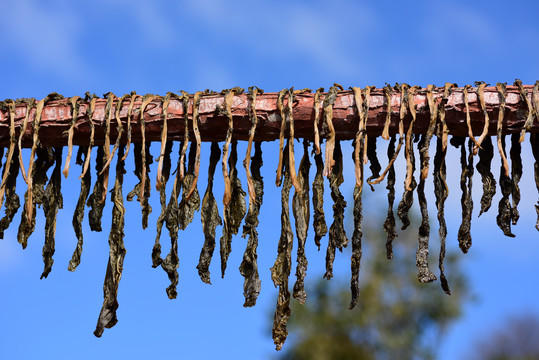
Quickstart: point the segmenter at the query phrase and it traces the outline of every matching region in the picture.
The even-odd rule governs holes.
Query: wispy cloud
[[[84,69],[84,62],[77,48],[77,35],[80,29],[73,12],[69,11],[69,6],[56,6],[58,2],[50,4],[34,0],[20,0],[2,4],[3,17],[0,26],[5,48],[9,49],[10,56],[14,56],[33,69],[40,71],[44,70],[68,77],[70,73]]]

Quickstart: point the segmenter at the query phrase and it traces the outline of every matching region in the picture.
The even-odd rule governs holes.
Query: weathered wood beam
[[[67,145],[67,134],[72,118],[70,101],[67,99],[52,101],[44,106],[39,133],[39,139],[44,146],[56,146]],[[201,96],[200,107],[200,129],[202,141],[223,141],[226,133],[227,117],[217,110],[224,103],[224,95],[214,94],[207,94]],[[277,105],[278,93],[265,93],[256,97],[256,111],[259,120],[254,141],[270,141],[278,139],[281,121]],[[352,91],[340,91],[333,107],[333,121],[336,131],[336,138],[343,140],[353,139],[357,131],[359,120]],[[296,102],[293,107],[296,138],[313,139],[314,133],[313,121],[314,117],[314,93],[296,94]],[[512,133],[520,131],[527,117],[528,109],[527,103],[522,99],[517,86],[507,86],[504,126],[504,133]],[[466,115],[463,88],[454,88],[445,106],[446,120],[451,135],[467,136]],[[371,93],[366,132],[370,135],[381,135],[386,119],[387,103],[382,89],[374,89]],[[233,139],[247,140],[251,123],[249,117],[251,102],[249,94],[242,94],[234,97],[232,108],[234,123]],[[146,141],[160,141],[163,121],[162,112],[162,97],[158,97],[149,103],[144,113],[146,128]],[[168,110],[168,140],[182,140],[184,131],[184,110],[181,100],[171,98]],[[73,140],[74,145],[87,145],[89,141],[90,127],[88,116],[89,101],[80,104]],[[417,106],[417,119],[413,129],[416,134],[426,132],[430,118],[430,114],[425,89],[419,89],[414,97],[414,101]],[[474,134],[479,135],[484,127],[484,115],[479,102],[476,86],[469,90],[468,97],[470,115]],[[486,108],[490,118],[489,135],[495,135],[497,118],[500,101],[499,95],[495,87],[485,87]],[[95,145],[102,145],[106,142],[104,128],[106,99],[98,99],[92,118],[95,128]],[[400,93],[393,91],[391,98],[391,116],[390,135],[398,131],[399,112],[401,97]],[[141,138],[141,129],[139,122],[142,97],[137,96],[131,121],[133,142],[139,142]],[[0,146],[7,146],[9,142],[9,112],[4,108],[0,113]],[[36,110],[35,105],[30,111],[29,123],[22,140],[23,147],[31,147],[33,130],[31,124],[35,116]],[[17,138],[26,113],[26,105],[21,103],[16,105],[15,118],[15,128]],[[122,104],[120,115],[125,131],[129,104],[128,100]],[[115,141],[117,135],[115,118],[112,118],[110,132],[111,142]],[[434,97],[439,104],[442,98],[443,88],[435,88]],[[539,132],[539,120],[535,119],[529,132]],[[524,85],[531,103],[533,85]],[[193,95],[189,101],[188,116],[191,117],[193,112]],[[408,113],[404,121],[405,129],[409,126],[411,117]],[[325,94],[322,94],[320,103],[321,119],[323,119],[322,105]],[[124,130],[121,141],[125,143],[127,138]],[[114,114],[118,98],[112,105]],[[321,125],[322,137],[325,135]]]

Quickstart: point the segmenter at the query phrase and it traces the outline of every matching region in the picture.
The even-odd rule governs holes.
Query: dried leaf
[[[95,166],[97,177],[93,190],[92,194],[88,198],[87,205],[91,208],[88,215],[90,227],[92,231],[96,231],[98,232],[102,231],[101,220],[105,203],[102,198],[104,187],[105,175],[101,171],[103,168],[104,163],[106,159],[103,147],[98,147],[97,150],[96,166]]]
[[[313,226],[315,233],[315,243],[320,251],[320,242],[321,238],[325,236],[328,230],[327,225],[325,220],[325,216],[323,208],[324,181],[323,172],[324,166],[321,154],[316,154],[314,157],[316,165],[316,174],[312,185],[313,191],[313,196],[312,198],[314,211],[313,218]]]
[[[221,272],[223,279],[226,270],[227,262],[231,249],[232,236],[237,234],[243,218],[247,212],[245,198],[246,193],[241,189],[241,182],[237,175],[236,163],[237,161],[237,141],[233,141],[232,144],[231,152],[229,160],[230,174],[231,194],[229,204],[224,206],[223,215],[224,222],[223,225],[223,234],[220,240]]]
[[[6,180],[5,203],[5,215],[0,221],[0,239],[4,239],[4,231],[8,228],[12,221],[20,206],[20,201],[19,197],[16,192],[17,177],[19,173],[19,164],[15,161],[11,161],[11,163],[5,163],[4,166],[3,174],[8,170],[8,175]],[[14,157],[18,157],[19,153],[19,149],[15,147],[13,155]],[[2,154],[3,156],[3,148],[1,149]]]
[[[461,152],[461,174],[460,185],[462,192],[461,200],[462,214],[462,222],[458,231],[458,238],[459,246],[463,253],[467,253],[472,244],[472,240],[470,231],[473,206],[472,193],[472,179],[474,170],[473,163],[473,141],[470,139],[468,143],[468,159],[466,159],[466,151],[464,137],[454,141],[460,144]],[[453,137],[453,139],[458,137]]]
[[[513,182],[511,178],[506,174],[505,169],[503,162],[500,171],[500,176],[499,183],[502,195],[498,205],[498,214],[496,220],[497,224],[504,233],[504,235],[511,237],[516,237],[511,231],[512,209],[511,203],[509,199],[513,190]],[[505,157],[505,136],[502,136],[500,142],[501,150]]]
[[[167,208],[166,195],[166,185],[170,176],[171,166],[171,155],[173,143],[172,141],[166,141],[159,163],[161,165],[159,190],[160,196],[161,212],[158,218],[156,226],[156,237],[152,252],[152,267],[156,268],[163,261],[161,257],[161,250],[160,239],[163,225],[165,221]]]
[[[241,275],[245,277],[244,286],[244,293],[245,301],[243,307],[250,307],[255,305],[261,288],[258,270],[257,259],[258,233],[256,229],[259,223],[258,217],[263,198],[263,180],[260,171],[263,164],[262,156],[261,143],[256,141],[255,146],[255,154],[252,158],[251,167],[251,171],[253,184],[253,188],[255,196],[254,201],[250,199],[248,212],[245,218],[245,223],[243,227],[243,238],[248,237],[246,249],[244,253],[242,262],[239,268]]]
[[[112,190],[111,199],[113,203],[111,231],[109,237],[109,257],[103,289],[104,295],[104,299],[103,306],[100,312],[94,335],[100,338],[105,328],[111,328],[118,322],[116,312],[119,306],[117,299],[118,288],[123,269],[123,263],[126,252],[123,239],[124,235],[124,221],[125,209],[123,204],[122,187],[124,172],[125,174],[123,157],[124,149],[124,145],[121,145],[119,149],[116,171],[116,178],[114,186]]]
[[[476,168],[481,175],[483,187],[483,194],[481,198],[481,208],[479,216],[483,213],[488,211],[491,207],[492,199],[496,192],[496,181],[491,171],[491,164],[494,154],[492,142],[490,137],[488,137],[482,142],[482,146],[479,150],[479,161],[476,166]]]
[[[520,190],[518,185],[522,176],[522,170],[521,147],[520,140],[518,134],[511,134],[511,148],[510,152],[511,162],[511,175],[513,184],[512,191],[512,207],[511,214],[512,224],[515,225],[517,224],[519,217],[519,213],[517,208],[521,198],[520,194]]]
[[[444,205],[449,193],[446,181],[446,169],[445,158],[447,149],[444,145],[444,139],[442,134],[442,137],[438,137],[436,152],[434,159],[434,170],[433,174],[434,190],[436,200],[437,214],[439,225],[440,247],[439,259],[440,279],[442,288],[446,294],[450,295],[451,293],[444,271],[444,260],[446,252],[446,242],[447,230],[444,212]]]
[[[83,239],[82,222],[84,218],[84,208],[90,191],[91,181],[91,173],[87,172],[83,177],[81,181],[81,188],[79,197],[73,216],[72,222],[75,233],[78,240],[76,247],[73,253],[72,258],[69,263],[68,268],[69,271],[75,271],[79,264],[80,264],[83,244]],[[83,166],[84,162],[82,158],[85,153],[86,155],[87,147],[85,146],[79,146],[77,154],[76,164]]]
[[[334,165],[334,157],[333,155],[335,147],[335,131],[332,120],[333,116],[333,105],[337,97],[338,90],[343,90],[343,87],[341,85],[335,83],[329,90],[324,99],[323,104],[325,125],[327,126],[329,134],[326,142],[325,157],[325,161],[324,176],[329,177],[332,172],[332,169]]]
[[[40,278],[46,278],[51,271],[54,261],[52,257],[55,251],[55,244],[56,222],[58,210],[59,209],[63,208],[63,198],[61,192],[61,177],[62,147],[54,147],[54,158],[56,163],[49,182],[45,190],[43,208],[46,220],[45,227],[45,240],[42,252],[43,259],[45,265],[44,270]]]
[[[425,178],[421,175],[418,187],[417,188],[418,200],[420,207],[422,217],[422,221],[419,228],[418,241],[418,248],[416,254],[416,265],[418,269],[418,280],[423,283],[428,283],[436,280],[436,277],[432,271],[428,268],[429,241],[430,227],[428,213],[427,202],[424,190],[425,184]],[[427,140],[427,136],[423,135],[418,145],[418,149],[424,149]],[[420,152],[420,161],[423,165],[426,157],[428,152]]]
[[[396,178],[395,171],[393,164],[391,162],[388,172],[386,189],[388,190],[388,210],[386,219],[383,225],[383,227],[387,234],[386,247],[386,255],[388,259],[393,259],[393,249],[392,245],[393,241],[397,236],[395,218],[393,208],[395,197],[395,182]],[[392,136],[387,151],[388,159],[393,159],[395,152],[395,144],[396,140],[395,136]],[[361,212],[361,204],[354,206],[354,210],[358,206],[360,207],[357,211]],[[400,143],[403,138],[402,135],[399,139]],[[357,215],[360,217],[362,215]]]
[[[367,182],[371,186],[371,190],[374,191],[374,187],[369,183],[374,179],[376,179],[380,177],[381,166],[377,157],[377,153],[376,152],[377,148],[377,144],[376,137],[368,139],[371,141],[366,141],[367,145],[367,158],[370,163],[369,168],[372,174],[368,179],[367,177]]]
[[[334,202],[333,209],[333,216],[334,220],[329,230],[329,238],[326,256],[326,272],[323,277],[329,280],[333,275],[333,263],[335,256],[335,249],[337,248],[342,252],[342,248],[348,246],[348,240],[344,228],[344,214],[346,206],[346,202],[338,187],[344,182],[342,173],[343,171],[343,161],[340,140],[337,140],[335,144],[334,159],[334,166],[329,179],[331,191],[331,196]]]
[[[532,152],[535,159],[534,170],[534,175],[536,186],[539,193],[539,135],[535,133],[533,133],[530,137],[530,141],[532,149]],[[539,231],[539,200],[536,206],[535,204],[537,215],[536,229]]]
[[[212,142],[210,157],[210,163],[208,171],[208,182],[205,194],[202,201],[201,214],[201,219],[203,231],[205,238],[204,244],[200,254],[199,263],[197,267],[199,275],[202,281],[211,285],[209,268],[215,247],[216,228],[218,225],[222,225],[222,220],[219,214],[217,203],[213,193],[213,184],[216,167],[221,155],[217,142]]]
[[[293,288],[293,297],[298,300],[301,304],[304,304],[307,296],[304,287],[304,283],[308,262],[305,253],[305,245],[307,237],[310,213],[309,198],[309,176],[310,164],[308,150],[308,142],[304,139],[304,154],[298,170],[298,180],[300,191],[295,191],[292,202],[292,206],[295,222],[296,234],[298,241],[297,260],[296,275],[297,279]]]
[[[167,274],[171,283],[166,290],[167,294],[170,299],[176,298],[177,294],[176,287],[179,277],[177,271],[179,265],[178,250],[178,234],[180,222],[179,215],[179,209],[177,200],[182,186],[182,182],[180,179],[180,169],[183,165],[181,162],[181,157],[179,155],[176,171],[176,175],[170,198],[165,213],[165,223],[168,230],[171,243],[170,253],[160,263],[162,268]],[[183,143],[180,143],[180,155]]]
[[[363,216],[362,215],[362,204],[363,164],[361,161],[355,165],[361,167],[360,173],[361,175],[359,181],[360,185],[356,184],[354,190],[354,207],[353,211],[354,217],[354,230],[352,238],[351,274],[352,272],[351,281],[351,292],[352,294],[349,309],[353,309],[357,304],[360,290],[359,287],[359,281],[360,263],[362,255],[362,234],[363,236],[361,225]],[[364,152],[364,143],[360,142],[359,144],[354,144],[355,149],[360,153]]]
[[[45,186],[48,180],[47,171],[54,163],[52,149],[39,146],[36,149],[36,160],[33,164],[32,169],[29,169],[28,175],[29,187],[31,183],[31,188],[28,189],[25,194],[25,200],[17,237],[18,241],[24,249],[26,248],[28,239],[33,232],[35,228],[36,205],[42,205],[45,200]],[[33,194],[31,203],[28,202],[30,192]],[[31,214],[30,221],[27,215]],[[29,213],[29,207],[33,208]]]
[[[271,275],[274,285],[279,288],[276,309],[274,316],[272,335],[277,350],[281,350],[288,334],[286,326],[288,320],[291,314],[290,303],[290,293],[288,289],[289,276],[291,271],[291,255],[293,244],[293,235],[290,222],[289,203],[290,190],[292,186],[289,171],[287,144],[283,151],[283,170],[284,180],[282,184],[281,197],[281,203],[282,207],[281,216],[281,235],[278,244],[278,254],[274,265],[271,269]]]
[[[141,204],[142,208],[142,229],[147,229],[149,214],[153,211],[149,204],[149,200],[151,192],[151,186],[149,178],[150,166],[153,162],[153,158],[149,151],[150,146],[146,144],[145,151],[141,144],[135,142],[134,147],[134,152],[135,168],[134,172],[140,182],[135,185],[133,190],[128,193],[126,197],[127,201],[132,201],[136,195],[138,200]],[[141,189],[144,180],[145,189],[143,198],[141,196]],[[145,155],[145,161],[143,161],[143,155]]]

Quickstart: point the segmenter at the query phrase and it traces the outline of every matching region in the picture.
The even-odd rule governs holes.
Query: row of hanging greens
[[[166,291],[170,299],[177,297],[178,271],[178,233],[192,221],[195,211],[200,211],[205,239],[197,268],[203,282],[210,284],[209,267],[216,244],[216,226],[223,225],[220,241],[221,275],[225,274],[232,239],[244,221],[242,236],[249,239],[239,270],[244,277],[245,307],[254,306],[261,288],[257,264],[258,218],[263,196],[261,143],[256,142],[253,157],[251,152],[258,119],[255,106],[250,107],[251,130],[244,163],[247,178],[248,208],[237,170],[237,142],[232,140],[233,131],[232,100],[244,90],[236,88],[223,91],[224,99],[221,111],[228,119],[228,128],[222,153],[216,141],[211,144],[207,187],[201,202],[197,186],[200,163],[201,136],[198,129],[201,92],[177,95],[170,93],[163,98],[163,124],[156,183],[161,205],[152,257],[153,267],[163,267],[171,282]],[[445,244],[447,231],[444,216],[444,203],[448,196],[445,159],[449,132],[445,120],[445,105],[454,85],[449,83],[441,90],[431,85],[426,88],[430,120],[427,134],[412,136],[417,109],[413,99],[418,87],[398,84],[384,87],[388,115],[381,138],[389,141],[387,153],[388,163],[383,172],[376,151],[376,137],[367,137],[366,130],[370,96],[373,87],[353,88],[356,109],[360,120],[353,148],[356,181],[353,198],[354,231],[352,235],[351,280],[351,310],[358,302],[362,230],[362,194],[364,182],[364,165],[369,163],[372,175],[365,180],[371,187],[387,178],[388,212],[383,227],[387,233],[387,258],[392,259],[392,242],[397,236],[394,208],[395,194],[395,161],[401,152],[407,161],[403,196],[396,210],[404,230],[410,223],[408,216],[416,190],[422,216],[416,259],[419,282],[431,282],[437,279],[428,262],[430,226],[424,189],[430,164],[429,145],[433,136],[437,137],[433,176],[440,239],[439,268],[442,289],[450,295],[450,289],[444,271]],[[90,208],[88,216],[91,230],[100,232],[110,168],[116,152],[116,174],[110,199],[113,203],[111,232],[109,238],[110,251],[104,286],[104,302],[94,334],[98,337],[117,322],[117,293],[126,251],[123,243],[125,213],[122,190],[125,160],[130,149],[134,94],[126,95],[119,99],[113,115],[114,94],[107,93],[105,144],[98,147],[95,169],[97,178],[91,191],[90,155],[94,142],[94,125],[91,119],[97,97],[88,95],[91,133],[88,145],[78,147],[75,163],[82,166],[81,189],[72,222],[78,241],[68,268],[72,272],[80,263],[83,244],[82,222],[86,205]],[[20,200],[15,190],[19,169],[27,185],[17,238],[24,248],[35,227],[36,205],[43,208],[46,221],[43,254],[45,266],[41,278],[47,277],[52,267],[57,212],[62,208],[61,173],[68,177],[72,152],[73,133],[81,98],[71,97],[72,121],[68,134],[68,154],[62,171],[62,147],[45,148],[39,142],[39,127],[44,104],[61,96],[52,94],[37,103],[26,100],[27,110],[22,129],[28,126],[31,107],[36,107],[33,123],[33,144],[26,173],[21,151],[22,130],[17,140],[14,124],[16,102],[7,99],[1,105],[10,115],[10,142],[2,175],[0,190],[0,207],[5,202],[5,215],[0,221],[0,238],[11,223],[20,206]],[[307,264],[305,252],[310,216],[309,141],[303,140],[303,155],[297,170],[295,164],[293,104],[299,91],[285,89],[278,93],[277,105],[281,118],[276,185],[282,187],[281,231],[275,264],[271,269],[272,280],[278,289],[277,307],[274,318],[273,339],[279,350],[287,337],[286,323],[290,315],[289,277],[292,269],[291,258],[294,237],[290,219],[289,201],[290,191],[294,187],[292,204],[297,240],[297,263],[293,297],[303,304],[307,297],[304,287]],[[347,204],[339,188],[343,181],[343,153],[332,122],[333,103],[342,87],[336,83],[322,99],[323,120],[320,115],[321,89],[315,92],[313,151],[316,169],[312,190],[314,241],[320,250],[320,239],[329,233],[325,278],[331,279],[336,248],[341,250],[350,243],[344,229],[344,212]],[[467,98],[468,86],[463,89],[469,138],[453,136],[450,143],[461,151],[462,222],[458,232],[458,243],[464,253],[471,247],[472,182],[474,155],[480,155],[476,167],[481,176],[483,187],[479,215],[489,210],[496,190],[496,180],[490,169],[495,147],[487,134],[489,121],[484,98],[485,83],[478,83],[477,91],[485,119],[484,131],[477,139],[472,134]],[[520,92],[528,107],[527,119],[521,133],[511,135],[510,168],[505,154],[505,137],[502,133],[506,89],[504,84],[497,85],[500,102],[497,131],[497,146],[502,162],[499,179],[502,198],[498,205],[497,223],[505,235],[512,237],[511,226],[518,222],[519,182],[522,174],[521,145],[535,118],[539,121],[539,82],[535,85],[531,103],[521,83],[517,81]],[[139,119],[142,130],[142,142],[134,144],[135,173],[140,182],[125,197],[131,202],[136,196],[142,207],[143,229],[148,226],[150,187],[149,168],[153,160],[145,139],[144,110],[156,96],[143,96]],[[195,139],[190,139],[187,130],[181,143],[171,195],[167,203],[165,190],[171,175],[171,157],[173,142],[167,139],[168,102],[174,97],[182,101],[185,110],[191,100],[194,104],[191,118],[184,112],[185,129],[192,129]],[[212,191],[215,171],[220,158],[225,186],[222,217]],[[401,95],[398,137],[388,135],[391,116],[391,97],[395,92]],[[324,177],[328,177],[333,203],[333,221],[328,230],[323,209]],[[530,137],[535,163],[535,181],[539,191],[539,134],[531,133]],[[118,113],[125,101],[130,101],[127,125],[127,144],[119,143],[124,130]],[[171,243],[170,253],[162,257],[160,241],[163,224],[168,231]],[[110,131],[112,118],[117,120],[118,136],[111,152]],[[253,86],[249,90],[251,105],[263,91]],[[414,173],[416,169],[414,142],[419,152],[420,172],[416,180]],[[321,150],[321,125],[327,135],[324,157]],[[403,119],[409,114],[412,120],[405,133]],[[444,91],[440,102],[435,101],[434,93]],[[49,179],[46,171],[55,166]],[[536,206],[539,231],[539,202]]]

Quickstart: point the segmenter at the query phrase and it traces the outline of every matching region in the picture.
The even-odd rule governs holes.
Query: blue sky
[[[289,87],[330,87],[335,81],[346,87],[402,82],[421,85],[455,82],[462,86],[480,79],[493,84],[518,78],[529,85],[538,79],[539,31],[537,2],[468,1],[375,3],[356,1],[274,1],[270,2],[202,0],[196,1],[143,1],[109,0],[83,2],[22,0],[11,2],[1,1],[0,30],[2,42],[0,98],[43,97],[53,91],[69,96],[112,91],[119,95],[135,90],[140,94],[183,90],[190,91],[255,85],[272,92]],[[79,168],[73,164],[70,177],[63,183],[64,209],[59,212],[54,269],[49,278],[39,281],[44,221],[41,210],[27,249],[23,252],[16,240],[19,213],[0,245],[0,358],[29,359],[43,357],[91,359],[123,354],[138,357],[172,354],[189,358],[265,358],[274,355],[269,322],[276,293],[268,272],[275,258],[280,223],[278,198],[279,190],[272,185],[277,162],[275,144],[264,144],[265,197],[261,212],[259,262],[263,288],[256,308],[243,309],[242,280],[238,270],[246,240],[235,236],[226,278],[218,278],[218,257],[212,262],[212,287],[201,282],[195,269],[203,239],[198,214],[186,231],[180,233],[180,279],[178,300],[170,301],[164,292],[168,281],[163,271],[150,268],[155,225],[142,232],[139,203],[127,203],[126,243],[127,253],[119,294],[119,323],[99,340],[92,335],[102,302],[102,286],[107,262],[111,204],[107,200],[102,233],[92,233],[85,222],[85,244],[81,265],[74,274],[66,271],[76,240],[70,223],[79,189]],[[506,238],[494,224],[499,192],[490,211],[477,220],[481,184],[476,172],[474,179],[475,221],[472,225],[473,246],[469,254],[461,255],[478,301],[466,305],[463,317],[449,328],[441,346],[440,358],[452,359],[473,351],[477,339],[510,314],[536,310],[539,237],[534,227],[537,195],[533,181],[531,152],[527,143],[523,150],[525,168],[521,184],[521,219],[514,231],[518,238]],[[449,149],[450,197],[447,203],[448,239],[450,249],[457,250],[456,236],[460,220],[460,203],[458,150]],[[311,238],[308,247],[309,270],[307,280],[323,275],[324,252],[317,253]],[[349,250],[336,256],[336,277],[347,282],[349,274]],[[124,188],[124,196],[136,183],[130,156]],[[437,224],[431,221],[431,249],[434,263],[438,246]],[[150,224],[155,224],[159,208],[157,192],[152,192]],[[345,170],[344,193],[352,194],[353,170]],[[376,193],[367,192],[373,203],[385,196],[382,185]],[[199,191],[204,191],[207,160],[204,156]],[[222,183],[217,173],[215,195],[218,200],[222,195]],[[498,176],[499,158],[493,161],[493,172]],[[26,187],[19,181],[18,192],[21,198]],[[435,220],[432,194],[429,215]],[[331,204],[328,197],[325,214],[331,214]],[[203,145],[203,154],[209,156],[209,144]],[[245,145],[240,143],[239,152],[244,153]],[[162,239],[164,253],[168,238]],[[396,167],[404,169],[402,161]]]

